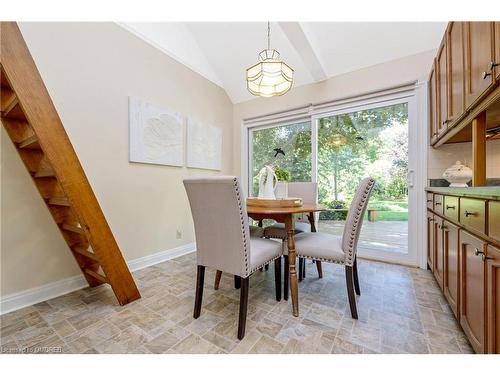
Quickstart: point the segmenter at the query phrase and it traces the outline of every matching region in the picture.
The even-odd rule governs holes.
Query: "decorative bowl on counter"
[[[444,177],[450,183],[450,187],[468,187],[467,183],[472,180],[472,170],[468,167],[464,165],[458,160],[454,165],[444,171],[443,175],[443,179]]]

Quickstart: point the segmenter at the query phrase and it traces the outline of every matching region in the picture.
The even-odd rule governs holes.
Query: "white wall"
[[[191,215],[182,180],[185,176],[197,174],[214,174],[215,172],[128,162],[128,96],[132,95],[221,127],[223,131],[223,175],[232,172],[232,103],[221,88],[179,63],[116,24],[108,23],[21,23],[20,28],[100,204],[126,260],[131,260],[194,242],[194,236]],[[2,232],[1,275],[1,296],[7,295],[60,280],[80,273],[67,247],[7,135],[2,126],[1,157],[2,200],[1,211]],[[184,233],[181,239],[175,238],[178,229]]]

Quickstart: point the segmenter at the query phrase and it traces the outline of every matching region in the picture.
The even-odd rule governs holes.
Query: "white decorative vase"
[[[275,191],[275,195],[277,199],[283,199],[288,198],[288,182],[284,181],[278,181],[276,185]]]
[[[468,167],[464,165],[458,160],[454,165],[444,171],[443,175],[443,179],[444,177],[450,183],[450,187],[468,187],[467,183],[472,179],[472,170]]]
[[[274,191],[276,186],[277,178],[273,168],[269,165],[265,165],[260,171],[258,175],[259,179],[259,187],[258,198],[265,199],[276,199]]]

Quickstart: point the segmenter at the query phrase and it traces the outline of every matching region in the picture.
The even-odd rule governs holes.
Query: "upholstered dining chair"
[[[238,339],[242,339],[245,335],[249,282],[249,276],[256,270],[274,261],[275,269],[280,271],[275,275],[276,283],[276,299],[281,293],[281,266],[282,244],[277,241],[250,236],[245,200],[241,191],[238,178],[231,176],[220,176],[222,177],[184,179],[184,184],[191,208],[195,230],[197,253],[197,274],[194,315],[195,320],[200,316],[202,303],[205,269],[209,267],[235,275],[240,284],[240,299],[238,333]]]
[[[320,232],[314,233],[302,233],[295,236],[295,247],[297,256],[320,261],[340,264],[345,266],[345,271],[348,296],[352,318],[357,319],[358,317],[355,293],[360,296],[360,290],[357,266],[357,245],[363,221],[363,219],[375,181],[370,176],[361,181],[356,192],[349,209],[342,237]]]
[[[288,196],[302,199],[304,203],[317,203],[318,193],[318,184],[314,182],[292,182],[288,184]],[[279,239],[284,241],[287,239],[287,235],[284,224],[280,223],[274,223],[273,225],[267,226],[264,230],[264,238]],[[300,214],[295,217],[295,234],[312,231],[311,225],[307,214]],[[284,273],[284,298],[288,300],[288,279],[289,275],[288,264],[288,256],[284,255],[285,264]],[[305,258],[299,258],[299,282],[305,277]],[[316,262],[319,277],[322,278],[322,273],[321,262]]]

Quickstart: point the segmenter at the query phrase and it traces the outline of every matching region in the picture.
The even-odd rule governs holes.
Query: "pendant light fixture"
[[[259,62],[246,70],[247,89],[254,95],[264,97],[269,97],[282,95],[289,91],[292,86],[294,70],[287,64],[280,60],[280,55],[278,51],[270,48],[270,24],[268,21],[267,37],[268,41],[267,48],[259,54]]]

